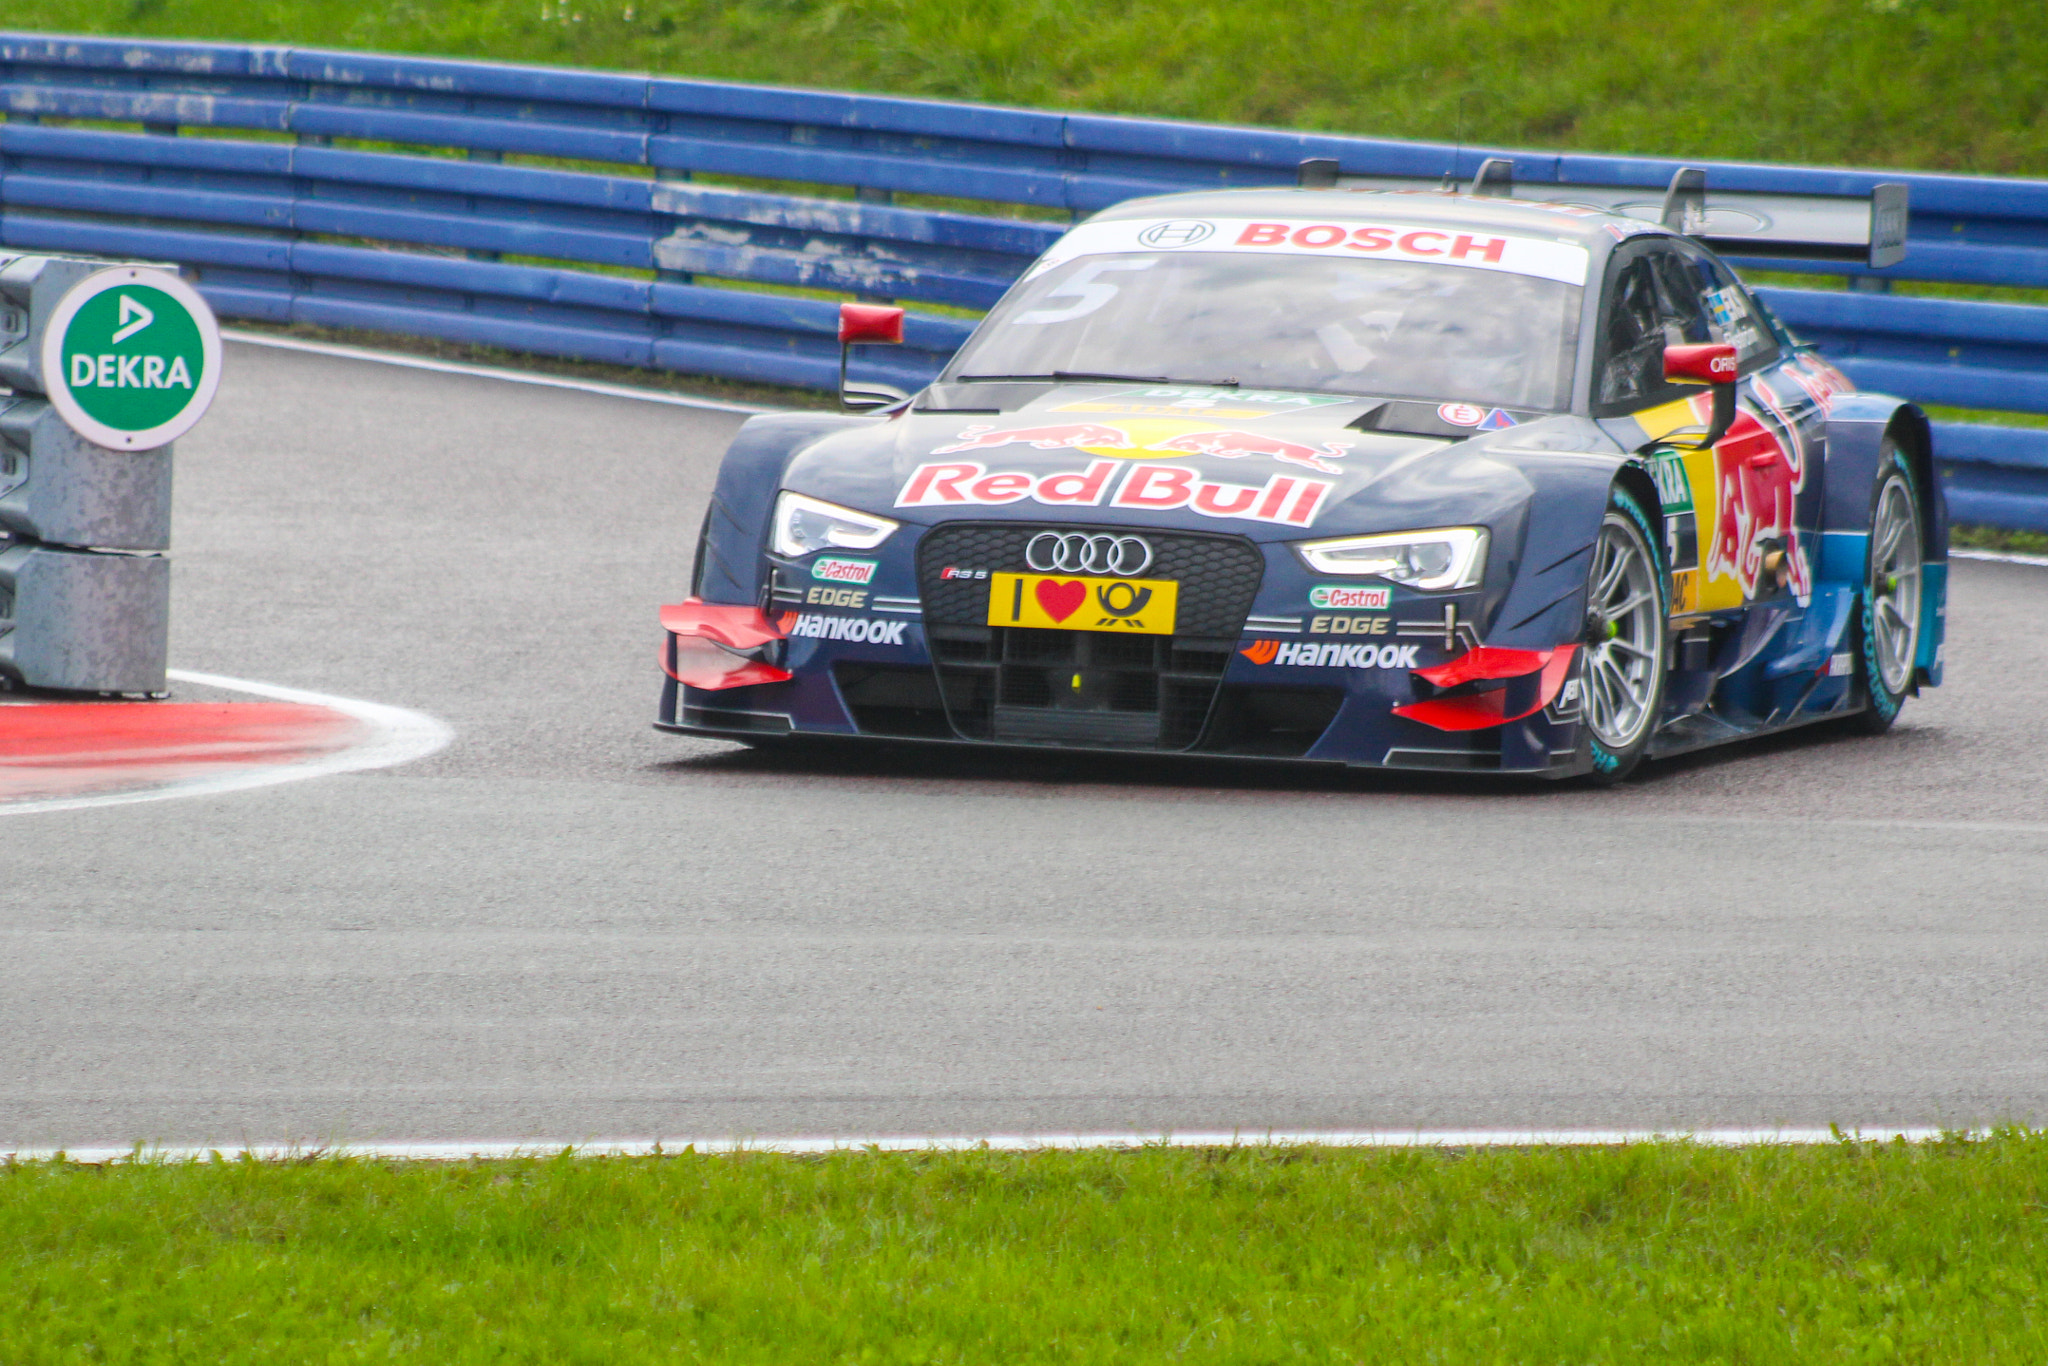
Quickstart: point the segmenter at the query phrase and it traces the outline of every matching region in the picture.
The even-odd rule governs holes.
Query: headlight
[[[1338,538],[1300,544],[1295,547],[1311,567],[1324,575],[1374,575],[1424,591],[1471,587],[1479,582],[1484,568],[1489,533],[1484,528],[1448,528],[1423,531]]]
[[[778,497],[770,546],[779,555],[795,557],[830,548],[866,550],[876,547],[897,529],[900,523],[784,490]]]

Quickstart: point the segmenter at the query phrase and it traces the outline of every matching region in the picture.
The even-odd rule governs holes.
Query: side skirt
[[[1652,742],[1647,756],[1653,760],[1674,757],[1712,747],[1771,736],[1855,715],[1865,708],[1847,708],[1833,712],[1798,716],[1790,720],[1744,728],[1707,713],[1692,713],[1662,728]]]

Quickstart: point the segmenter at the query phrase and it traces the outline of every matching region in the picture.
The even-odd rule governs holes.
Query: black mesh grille
[[[950,523],[928,532],[917,551],[923,619],[950,724],[964,737],[1021,743],[1056,743],[1185,750],[1199,741],[1214,709],[1220,680],[1260,585],[1264,556],[1247,540],[1229,535],[1114,529],[1118,535],[1141,535],[1153,548],[1153,561],[1139,577],[1171,579],[1179,584],[1174,637],[988,627],[988,578],[940,577],[947,568],[972,572],[1031,572],[1023,556],[1027,542],[1041,532],[1083,529],[1045,524]]]

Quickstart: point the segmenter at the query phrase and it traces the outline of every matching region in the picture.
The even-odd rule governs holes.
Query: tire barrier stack
[[[213,317],[195,291],[165,268],[56,256],[0,256],[0,383],[12,392],[0,398],[0,686],[67,692],[160,695],[166,688],[173,449],[171,442],[202,416],[218,379],[221,352]]]

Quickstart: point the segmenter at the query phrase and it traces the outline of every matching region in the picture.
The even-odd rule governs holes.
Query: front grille
[[[1179,584],[1175,636],[988,627],[988,579],[940,577],[947,568],[972,572],[1031,572],[1023,556],[1027,542],[1041,531],[1074,529],[1040,524],[950,523],[927,533],[917,552],[923,619],[949,724],[963,737],[1014,743],[1044,743],[1179,750],[1199,741],[1217,702],[1218,685],[1259,587],[1264,557],[1249,540],[1221,534],[1141,531],[1155,556],[1141,577],[1171,579]]]
[[[1256,546],[1241,537],[1217,534],[1139,531],[1091,527],[1086,530],[1140,535],[1153,546],[1154,560],[1140,577],[1176,580],[1180,585],[1176,631],[1186,636],[1238,638],[1258,588],[1264,560]],[[987,621],[987,580],[939,578],[945,568],[1009,572],[1031,572],[1023,556],[1027,542],[1042,531],[1075,530],[1068,526],[1004,523],[946,523],[926,535],[918,548],[918,563],[924,622],[954,625],[979,625]]]

